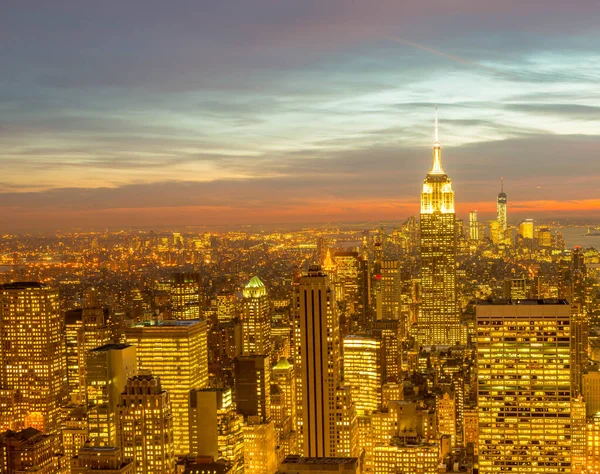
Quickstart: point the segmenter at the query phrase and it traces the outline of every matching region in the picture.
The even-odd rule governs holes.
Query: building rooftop
[[[129,347],[133,347],[129,344],[121,343],[110,343],[90,350],[90,352],[105,352],[111,350],[120,350],[125,349]]]
[[[475,303],[478,305],[499,305],[497,306],[506,305],[571,305],[566,299],[552,298],[547,298],[545,299],[509,299],[487,300],[479,300]]]
[[[46,288],[49,286],[39,282],[12,282],[0,285],[0,290],[12,290],[33,289],[39,289]]]
[[[337,465],[342,464],[352,464],[357,462],[359,458],[353,457],[308,457],[293,455],[288,455],[281,464],[333,464]]]
[[[131,326],[132,328],[155,327],[188,327],[192,326],[201,322],[201,320],[149,320],[135,323]]]

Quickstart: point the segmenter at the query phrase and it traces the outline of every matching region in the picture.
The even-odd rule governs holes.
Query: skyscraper
[[[189,450],[189,390],[196,388],[203,388],[208,385],[207,321],[188,320],[140,322],[125,330],[127,343],[137,345],[137,358],[138,372],[147,371],[159,377],[162,385],[169,393],[173,416],[175,454],[187,454]]]
[[[474,210],[469,213],[469,236],[470,240],[475,241],[479,241],[479,229],[478,214],[477,210]]]
[[[353,335],[348,335],[343,339],[344,367],[345,382],[350,388],[352,399],[359,415],[369,414],[377,409],[381,402],[381,392],[384,358],[382,351],[382,340],[376,337]]]
[[[173,273],[170,281],[171,285],[170,290],[172,314],[173,319],[198,319],[202,316],[203,304],[203,292],[201,276],[197,273]]]
[[[65,351],[63,332],[63,319],[60,312],[58,290],[37,282],[17,282],[0,285],[0,365],[0,388],[11,392],[14,396],[14,405],[6,408],[12,412],[13,430],[32,427],[49,434],[57,434],[60,428],[59,411],[60,407],[66,400],[66,374]]]
[[[267,422],[271,419],[270,412],[270,399],[271,369],[269,355],[257,355],[255,356],[241,356],[235,359],[235,386],[237,411],[246,418],[251,417],[258,417],[261,422]]]
[[[435,141],[433,149],[433,164],[424,181],[421,197],[421,209],[420,220],[421,234],[420,239],[421,259],[422,303],[417,323],[416,339],[421,345],[431,345],[435,344],[450,345],[462,340],[456,291],[456,228],[453,192],[450,179],[442,168],[441,148],[438,136],[437,112],[436,108],[435,131]]]
[[[270,338],[271,332],[270,309],[269,301],[266,288],[263,282],[255,275],[245,287],[243,291],[243,353],[246,355],[270,355]]]
[[[118,410],[119,427],[118,434],[125,459],[134,461],[136,468],[136,473],[149,474],[175,474],[175,463],[173,439],[173,419],[168,394],[161,386],[160,379],[151,375],[138,375],[128,379],[125,390],[122,394]]]
[[[125,344],[108,344],[89,351],[86,363],[87,368],[86,381],[86,402],[88,409],[88,422],[89,438],[96,446],[117,446],[117,407],[120,401],[121,394],[125,388],[128,378],[134,376],[137,372],[136,347]]]
[[[505,244],[507,240],[507,196],[503,188],[503,177],[501,180],[501,190],[497,198],[497,217],[498,229],[499,243]]]
[[[334,289],[330,286],[329,277],[317,266],[311,266],[307,274],[301,277],[295,293],[299,339],[295,344],[299,347],[297,388],[299,397],[299,430],[304,456],[329,457],[334,450],[336,441],[333,437],[335,430],[336,390],[341,381],[341,354],[338,316]]]
[[[571,379],[570,356],[570,306],[566,300],[521,300],[513,303],[480,303],[477,307],[477,354],[479,429],[479,473],[484,474],[504,472],[527,473],[570,472],[571,454]]]

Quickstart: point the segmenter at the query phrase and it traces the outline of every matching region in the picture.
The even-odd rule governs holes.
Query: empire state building
[[[422,285],[421,306],[417,322],[416,339],[420,345],[453,345],[458,341],[462,341],[456,287],[456,231],[454,201],[454,195],[450,179],[443,170],[441,156],[441,148],[438,135],[437,112],[436,108],[435,127],[435,142],[433,148],[433,161],[432,166],[424,181],[421,197],[420,230],[421,276]]]

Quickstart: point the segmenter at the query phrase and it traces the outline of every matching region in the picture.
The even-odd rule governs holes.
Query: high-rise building
[[[519,226],[518,227],[518,232],[523,238],[528,239],[533,239],[534,237],[534,224],[533,219],[527,219],[524,221],[520,222]]]
[[[517,302],[497,304],[482,302],[476,307],[477,323],[477,356],[479,427],[479,473],[484,474],[504,472],[522,472],[526,468],[528,473],[569,472],[571,459],[571,386],[570,349],[570,305],[564,300],[521,300]]]
[[[87,355],[86,394],[89,439],[97,446],[117,446],[117,407],[120,402],[121,394],[125,388],[128,378],[134,376],[137,372],[136,347],[128,344],[108,344],[89,351]]]
[[[0,285],[0,366],[0,388],[13,394],[14,405],[10,409],[13,421],[11,428],[15,430],[32,427],[49,434],[59,434],[60,426],[60,408],[66,400],[67,392],[64,331],[64,322],[60,311],[58,290],[37,282],[17,282]]]
[[[404,338],[402,332],[402,321],[398,320],[378,320],[373,323],[373,335],[377,338],[381,340],[382,353],[384,354],[383,364],[381,370],[381,377],[382,383],[390,379],[396,380],[400,373],[401,355],[401,343]]]
[[[271,348],[271,334],[270,305],[265,284],[255,275],[245,287],[243,291],[243,353],[246,355],[269,355]]]
[[[296,454],[298,450],[297,446],[296,431],[297,426],[296,411],[296,388],[295,367],[286,359],[282,358],[272,369],[272,373],[271,377],[272,387],[279,391],[279,401],[281,412],[281,419],[277,420],[271,411],[276,423],[276,429],[279,435],[279,442],[282,447],[283,455]],[[272,406],[275,401],[272,393]]]
[[[433,149],[433,165],[424,181],[421,197],[420,232],[422,301],[417,325],[416,338],[421,345],[452,345],[464,339],[461,329],[456,289],[456,224],[454,204],[454,196],[450,179],[442,168],[441,149],[438,137],[437,114],[436,110],[435,131],[435,141]]]
[[[65,463],[68,467],[71,459],[76,456],[80,448],[85,444],[88,439],[88,429],[87,414],[85,405],[71,405],[61,409],[62,428],[61,432],[62,452]]]
[[[237,301],[236,298],[235,293],[227,291],[223,291],[216,295],[217,318],[220,323],[226,323],[231,321],[236,318],[237,314],[236,309],[236,305]]]
[[[203,289],[200,274],[196,273],[172,273],[170,281],[171,310],[173,319],[186,320],[196,320],[202,318],[203,304]]]
[[[173,414],[175,453],[180,456],[189,453],[189,391],[196,388],[205,388],[208,384],[207,321],[187,320],[171,320],[169,321],[155,321],[136,323],[125,331],[127,343],[135,345],[137,349],[137,358],[138,372],[147,371],[160,378],[163,388],[168,391]]]
[[[344,382],[350,389],[353,401],[358,415],[365,415],[377,410],[381,402],[381,393],[383,369],[383,359],[382,342],[379,338],[367,336],[349,335],[343,339],[344,368]]]
[[[232,473],[241,474],[244,468],[244,449],[243,416],[236,413],[235,406],[233,402],[231,388],[206,388],[190,390],[190,416],[189,420],[190,432],[190,454],[195,457],[210,456],[214,459],[224,459],[232,464]]]
[[[497,197],[497,217],[498,227],[499,243],[506,243],[507,239],[507,196],[503,188],[503,177],[501,180],[501,190]]]
[[[119,426],[118,430],[119,444],[123,451],[124,459],[134,461],[136,473],[151,474],[175,474],[175,462],[173,438],[173,419],[168,394],[161,386],[160,379],[151,375],[138,375],[128,379],[125,390],[122,394],[118,410]]]
[[[473,210],[475,211],[470,211],[469,216],[469,236],[470,240],[475,241],[479,241],[480,236],[479,233],[479,227],[478,214],[477,210]]]
[[[398,319],[399,315],[400,285],[400,268],[398,260],[389,260],[385,259],[381,261],[380,270],[380,277],[379,282],[381,294],[381,304],[376,314],[377,320],[389,320]]]
[[[235,395],[237,410],[244,418],[253,417],[258,417],[262,423],[270,420],[270,396],[271,372],[270,359],[268,355],[257,355],[255,356],[241,356],[235,359]]]
[[[374,453],[375,473],[380,474],[411,473],[412,474],[438,474],[438,468],[440,460],[440,446],[436,443],[406,443],[396,438],[392,444],[374,447]]]
[[[436,396],[436,410],[438,433],[450,436],[452,446],[456,447],[457,431],[456,400],[455,393],[450,390],[444,390],[443,393]]]
[[[296,320],[298,331],[295,343],[299,354],[296,361],[297,375],[299,442],[305,456],[328,457],[335,451],[337,440],[335,436],[336,428],[336,392],[341,383],[341,347],[338,315],[334,289],[330,284],[328,276],[317,266],[311,266],[306,274],[300,277],[295,293]]]
[[[250,417],[249,422],[243,427],[244,437],[244,474],[274,474],[277,469],[276,438],[275,426],[273,421],[265,422],[259,422],[258,418]]]

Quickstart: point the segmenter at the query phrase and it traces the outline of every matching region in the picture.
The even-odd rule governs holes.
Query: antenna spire
[[[501,180],[501,190],[502,194],[504,192],[503,189],[503,183],[504,179],[502,175]]]
[[[439,144],[439,140],[438,121],[438,108],[436,103],[435,108],[435,115],[434,128],[435,140],[435,144]]]

